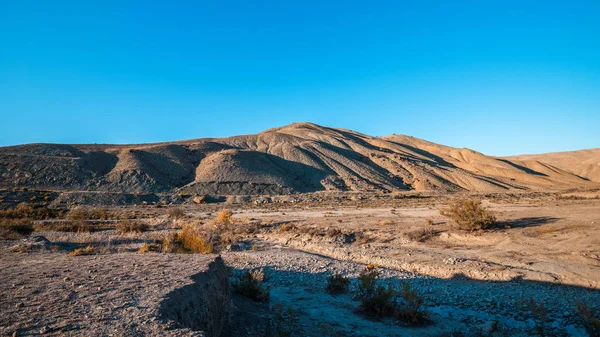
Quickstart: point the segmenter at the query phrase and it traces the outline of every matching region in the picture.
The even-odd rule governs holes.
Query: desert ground
[[[34,231],[18,237],[7,235],[0,243],[0,334],[16,336],[52,335],[57,336],[402,336],[591,336],[600,305],[600,190],[557,193],[454,194],[418,193],[377,194],[319,193],[284,199],[257,197],[253,200],[195,203],[191,198],[176,205],[143,203],[125,206],[74,206],[43,220],[32,220]],[[393,301],[403,302],[402,290],[407,285],[422,302],[418,310],[425,315],[414,321],[403,316],[371,315],[363,309],[356,293],[364,270],[376,270],[376,283],[397,290]],[[457,199],[478,200],[496,219],[492,228],[464,231],[443,210]],[[214,245],[195,253],[186,246],[169,248],[166,241],[189,228],[208,234]],[[260,285],[269,298],[254,299],[238,287],[246,271],[261,271]],[[348,290],[335,295],[327,291],[328,278],[336,273],[349,280]],[[4,194],[4,200],[16,204],[15,192]],[[18,195],[31,197],[29,190]]]

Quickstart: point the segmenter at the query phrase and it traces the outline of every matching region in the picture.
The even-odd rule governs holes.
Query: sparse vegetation
[[[348,292],[350,284],[350,281],[348,277],[342,274],[331,274],[327,279],[326,291],[331,294],[339,294]]]
[[[204,232],[200,230],[198,225],[186,224],[180,232],[169,234],[163,241],[163,251],[177,253],[193,253],[210,254],[215,252],[215,238],[209,233]]]
[[[167,214],[168,217],[173,220],[178,220],[186,216],[184,212],[181,208],[175,207],[168,209]]]
[[[30,220],[24,219],[0,219],[0,238],[7,240],[17,240],[22,238],[31,234],[34,230],[33,226]]]
[[[389,317],[393,315],[395,311],[395,299],[398,294],[396,290],[391,285],[383,286],[377,283],[380,273],[376,268],[367,268],[360,273],[357,286],[355,290],[355,299],[360,300],[359,311],[367,316],[376,318]]]
[[[68,232],[74,232],[78,233],[91,232],[93,229],[91,224],[83,220],[78,220],[74,221],[64,221],[52,223],[38,224],[33,225],[36,231],[45,231]]]
[[[61,216],[61,211],[56,209],[51,209],[43,205],[31,203],[20,203],[14,208],[9,208],[5,210],[0,210],[0,218],[11,219],[25,219],[42,220],[54,218]]]
[[[233,223],[232,222],[233,213],[231,210],[227,209],[223,209],[218,213],[216,218],[215,220],[217,224],[225,225]]]
[[[95,251],[93,247],[92,246],[88,246],[84,248],[78,248],[69,253],[69,256],[80,256],[91,255],[95,255]]]
[[[138,251],[138,253],[161,252],[161,245],[159,244],[154,244],[144,243],[140,248]]]
[[[360,300],[359,312],[369,317],[377,318],[394,317],[400,321],[412,325],[417,325],[429,322],[429,316],[424,307],[424,299],[407,283],[404,284],[400,292],[390,285],[385,286],[378,283],[380,274],[376,266],[370,265],[361,272],[358,278],[359,281],[355,290],[355,299]]]
[[[116,230],[122,234],[133,233],[140,233],[144,232],[148,230],[148,226],[144,223],[131,221],[122,221],[116,224]]]
[[[593,337],[600,337],[600,306],[594,309],[589,307],[586,303],[580,302],[576,304],[576,309],[580,323],[583,325],[589,335]]]
[[[488,209],[482,206],[481,201],[473,199],[458,199],[448,205],[450,207],[440,210],[441,215],[447,216],[454,220],[458,225],[458,228],[467,231],[473,231],[487,229],[491,228],[495,224],[496,220],[495,216],[488,211]]]
[[[263,269],[257,269],[246,271],[239,275],[236,280],[234,280],[232,284],[232,288],[235,292],[252,300],[256,302],[264,302],[268,301],[270,297],[270,293],[268,289],[264,287],[263,283],[265,279],[265,273]]]
[[[424,228],[422,229],[414,230],[406,233],[406,236],[409,240],[419,242],[424,242],[432,238],[438,234],[438,231],[435,230],[431,228]]]
[[[404,283],[401,291],[400,292],[400,303],[395,316],[402,321],[414,325],[422,324],[429,321],[429,316],[424,307],[424,299],[413,289],[409,283]]]
[[[267,329],[267,336],[280,337],[289,337],[293,335],[297,328],[298,313],[289,305],[285,310],[282,304],[276,304],[274,311],[274,317],[273,324],[272,328],[270,323]]]

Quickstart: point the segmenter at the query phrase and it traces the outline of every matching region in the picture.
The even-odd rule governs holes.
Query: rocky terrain
[[[207,195],[270,195],[324,191],[390,192],[397,191],[428,191],[451,192],[461,191],[494,192],[544,190],[559,190],[569,188],[588,188],[598,186],[596,174],[598,167],[598,160],[585,161],[586,154],[582,152],[575,160],[585,162],[585,168],[578,169],[568,165],[563,167],[564,161],[547,161],[547,157],[495,158],[467,149],[453,148],[402,135],[374,137],[348,130],[323,127],[308,123],[296,123],[284,127],[267,130],[258,134],[218,139],[199,139],[167,143],[134,145],[79,145],[33,144],[0,148],[0,188],[22,188],[65,191],[100,191],[118,193],[175,193]]]

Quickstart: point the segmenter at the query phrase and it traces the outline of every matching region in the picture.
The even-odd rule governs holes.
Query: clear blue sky
[[[136,143],[248,134],[298,121],[351,129],[373,135],[406,134],[452,146],[467,147],[492,155],[545,152],[600,147],[600,1],[350,1],[88,1],[0,0],[0,146],[33,142],[79,143]]]

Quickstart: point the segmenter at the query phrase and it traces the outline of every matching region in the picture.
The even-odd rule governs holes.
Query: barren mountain
[[[33,144],[0,148],[0,188],[25,187],[39,189],[128,192],[170,192],[212,194],[282,194],[325,190],[342,191],[397,191],[404,190],[469,191],[492,192],[512,190],[542,190],[592,186],[596,184],[571,172],[571,167],[560,167],[532,158],[494,158],[471,150],[443,146],[412,137],[400,135],[374,137],[348,130],[324,127],[308,123],[295,123],[284,127],[271,129],[258,134],[218,139],[200,139],[167,143],[135,145],[75,145]]]
[[[535,160],[549,164],[596,182],[600,182],[600,148],[576,151],[526,155],[507,157],[508,160]]]

